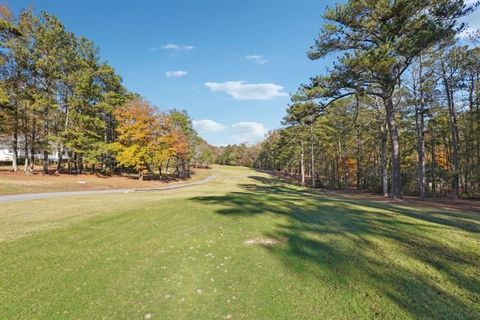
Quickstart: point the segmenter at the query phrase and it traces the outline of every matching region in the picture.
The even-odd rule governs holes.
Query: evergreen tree
[[[307,89],[309,97],[318,98],[324,107],[339,99],[353,94],[377,96],[383,100],[390,135],[392,168],[391,189],[390,195],[394,198],[400,197],[401,186],[400,165],[400,143],[394,101],[394,93],[399,80],[414,58],[422,52],[445,39],[451,38],[465,27],[456,20],[470,12],[475,8],[465,5],[463,0],[438,0],[420,1],[416,0],[388,1],[373,1],[351,0],[344,4],[339,4],[327,10],[323,17],[327,22],[323,25],[317,40],[309,53],[310,59],[319,59],[336,52],[340,52],[339,63],[335,64],[329,75],[313,78]]]

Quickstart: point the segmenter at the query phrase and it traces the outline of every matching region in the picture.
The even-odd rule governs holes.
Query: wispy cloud
[[[151,48],[151,50],[157,50],[162,49],[166,50],[179,51],[190,51],[196,48],[195,46],[189,45],[181,45],[169,43],[170,44],[166,44],[159,47]]]
[[[247,55],[246,54],[245,59],[255,63],[263,65],[264,64],[268,61],[260,55],[255,54],[253,55]]]
[[[166,77],[169,78],[177,78],[182,77],[187,75],[189,73],[186,71],[179,70],[177,71],[167,71],[165,74]]]
[[[251,121],[237,122],[230,126],[227,126],[210,119],[204,119],[202,120],[194,120],[193,125],[194,129],[201,134],[219,134],[225,137],[229,136],[230,143],[244,143],[248,145],[253,145],[265,139],[268,132],[267,128],[262,123]]]
[[[268,131],[262,123],[254,122],[238,122],[232,125],[233,134],[232,132],[232,138],[235,142],[240,143],[254,144],[264,139]]]
[[[225,130],[227,127],[219,123],[209,119],[205,119],[203,120],[193,120],[193,125],[194,129],[201,133],[206,133],[219,132]]]
[[[220,83],[216,82],[207,82],[203,84],[213,92],[223,92],[237,100],[270,100],[279,97],[287,96],[287,93],[283,92],[283,87],[279,85],[271,83],[264,83],[250,84],[245,81],[229,81]]]
[[[148,48],[151,51],[167,50],[174,51],[190,51],[196,49],[196,47],[191,45],[181,45],[169,43],[161,46]]]

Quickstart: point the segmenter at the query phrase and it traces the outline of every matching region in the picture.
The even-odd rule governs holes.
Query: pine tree
[[[308,87],[310,96],[320,99],[323,106],[327,106],[334,101],[353,94],[377,96],[383,100],[391,142],[392,179],[391,197],[398,198],[401,190],[399,133],[396,121],[396,113],[393,97],[397,85],[404,72],[415,58],[424,50],[452,36],[457,32],[463,29],[464,25],[457,23],[457,19],[472,11],[473,7],[467,7],[462,0],[454,0],[450,1],[438,0],[421,1],[417,0],[387,1],[373,1],[351,0],[344,4],[340,4],[333,8],[328,9],[324,15],[326,22],[323,26],[316,42],[309,53],[310,59],[319,59],[337,51],[342,54],[328,76],[320,76],[312,79],[312,84]]]

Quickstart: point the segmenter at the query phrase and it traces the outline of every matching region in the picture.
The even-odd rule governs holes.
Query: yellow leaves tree
[[[152,149],[153,154],[153,158],[152,158],[154,165],[159,168],[160,177],[162,174],[162,166],[164,162],[173,157],[174,157],[176,152],[174,147],[175,141],[172,133],[173,127],[172,121],[169,116],[164,114],[159,117],[159,131],[157,135],[156,142]]]
[[[115,111],[115,118],[117,122],[117,141],[112,144],[112,150],[116,152],[116,158],[119,164],[126,167],[133,167],[139,174],[139,179],[142,180],[144,175],[150,168],[155,159],[156,153],[158,150],[158,143],[161,130],[160,118],[156,109],[147,102],[139,98],[136,98],[129,101],[124,105]]]
[[[187,158],[190,151],[190,146],[186,134],[179,128],[175,124],[170,114],[161,113],[154,107],[144,100],[136,98],[129,101],[119,108],[114,113],[117,124],[116,130],[117,136],[116,142],[111,144],[111,150],[115,152],[117,161],[119,165],[126,167],[134,168],[139,174],[139,179],[142,180],[145,174],[157,167],[161,175],[162,164],[169,159],[174,158]]]

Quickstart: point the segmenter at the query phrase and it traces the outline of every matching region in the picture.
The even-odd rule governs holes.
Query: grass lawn
[[[206,177],[210,174],[210,170],[200,169],[194,169],[194,173],[190,179],[182,180],[180,179],[167,182],[156,180],[151,180],[139,181],[136,177],[136,175],[128,176],[112,175],[114,176],[103,176],[92,174],[80,174],[76,175],[70,174],[64,174],[54,175],[56,174],[45,175],[38,171],[32,175],[25,175],[21,170],[16,173],[5,170],[0,170],[0,195],[8,195],[30,193],[55,192],[62,191],[79,191],[96,190],[113,189],[136,188],[162,187],[164,186],[184,183],[202,179]]]
[[[313,192],[289,185],[249,169],[217,167],[211,171],[218,178],[207,185],[156,193],[136,193],[40,200],[2,205],[0,209],[0,319],[480,319],[480,214],[473,212],[407,206]]]

